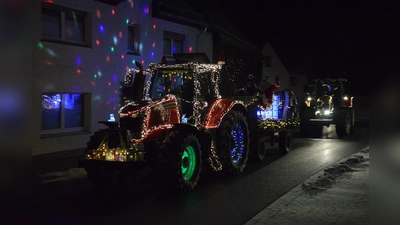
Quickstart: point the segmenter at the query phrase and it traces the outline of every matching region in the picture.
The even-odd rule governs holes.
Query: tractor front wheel
[[[173,189],[183,192],[192,190],[197,184],[200,175],[202,159],[201,158],[201,147],[198,138],[193,134],[176,131],[172,131],[167,136],[161,149],[163,155],[162,166],[165,170],[165,179],[167,186],[172,186]]]

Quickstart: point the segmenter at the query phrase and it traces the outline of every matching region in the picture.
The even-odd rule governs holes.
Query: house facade
[[[304,93],[304,85],[307,81],[308,77],[310,73],[310,69],[305,72],[305,70],[301,70],[301,67],[297,64],[288,68],[287,61],[284,64],[274,49],[268,41],[262,49],[262,53],[264,57],[262,72],[263,75],[268,75],[271,81],[274,81],[274,77],[277,76],[280,78],[281,84],[280,90],[289,89],[293,91],[297,97],[301,97]],[[289,62],[298,61],[300,59],[296,57],[295,59],[289,60]],[[289,50],[285,50],[285,52],[294,52]]]
[[[148,64],[160,62],[163,56],[170,57],[175,53],[205,52],[212,63],[216,63],[220,55],[224,53],[227,41],[234,39],[229,33],[216,29],[199,13],[184,1],[118,0],[44,0],[32,2],[32,70],[33,74],[32,97],[32,156],[84,149],[93,132],[105,127],[97,121],[118,120],[117,113],[120,106],[120,89],[127,70],[135,66],[136,60],[146,68]],[[217,38],[225,35],[229,37],[224,39]],[[243,42],[239,41],[236,45],[242,46]],[[171,3],[182,2],[177,5]]]

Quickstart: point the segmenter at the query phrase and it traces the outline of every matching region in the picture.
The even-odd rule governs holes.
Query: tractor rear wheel
[[[248,125],[244,116],[241,112],[231,111],[226,114],[222,120],[219,127],[217,131],[217,139],[216,137],[217,145],[218,157],[221,161],[224,170],[234,175],[242,173],[248,159],[249,145],[249,136]]]

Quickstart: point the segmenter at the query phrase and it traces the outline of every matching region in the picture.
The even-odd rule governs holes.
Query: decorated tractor
[[[314,134],[320,134],[323,126],[330,126],[331,124],[335,124],[338,137],[344,137],[350,134],[354,128],[354,118],[353,97],[346,93],[349,84],[347,80],[342,78],[336,79],[328,79],[315,79],[305,84],[305,95],[300,105],[300,128],[303,133]]]
[[[197,184],[202,169],[209,169],[213,171],[224,171],[229,174],[236,175],[243,172],[249,157],[259,160],[263,159],[268,145],[279,144],[279,148],[284,155],[290,150],[292,142],[291,133],[285,128],[294,125],[294,111],[290,111],[290,106],[294,104],[294,95],[289,90],[275,96],[277,102],[272,108],[267,110],[258,106],[258,96],[222,97],[219,91],[221,65],[191,60],[181,60],[194,56],[190,54],[176,55],[175,61],[150,64],[147,70],[143,69],[142,64],[136,63],[138,69],[131,68],[127,71],[122,91],[122,99],[123,105],[119,111],[119,122],[99,121],[109,127],[94,133],[87,144],[86,157],[78,160],[78,166],[85,168],[88,177],[95,185],[103,185],[122,181],[126,175],[136,172],[148,165],[158,172],[165,185],[183,192],[193,189]]]

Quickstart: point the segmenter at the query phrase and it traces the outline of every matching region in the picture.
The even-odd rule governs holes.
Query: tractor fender
[[[247,110],[243,102],[241,101],[236,100],[232,99],[218,99],[211,105],[210,109],[205,118],[205,128],[208,129],[217,128],[222,120],[222,119],[228,112],[233,110],[241,112],[245,115],[247,114]]]

